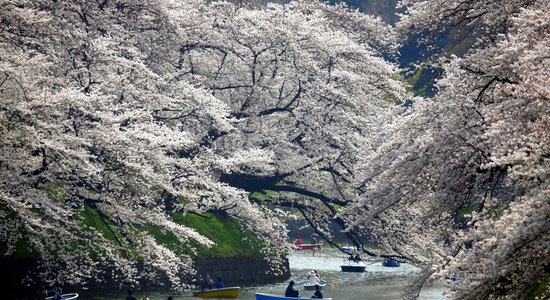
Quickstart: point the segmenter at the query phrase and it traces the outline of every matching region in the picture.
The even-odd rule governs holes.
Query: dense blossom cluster
[[[85,285],[91,279],[136,284],[143,279],[168,278],[174,288],[186,288],[181,275],[194,274],[192,258],[174,252],[144,229],[151,225],[174,234],[182,244],[213,246],[211,240],[173,220],[173,214],[223,212],[265,240],[265,253],[277,273],[282,263],[279,248],[269,246],[269,242],[285,239],[284,210],[273,209],[273,205],[295,207],[323,238],[330,238],[330,222],[337,222],[356,243],[362,243],[357,230],[374,235],[388,256],[413,262],[425,268],[409,291],[414,296],[432,274],[461,278],[452,287],[456,297],[468,299],[526,295],[549,276],[550,116],[550,26],[548,1],[527,0],[483,1],[401,0],[404,13],[395,29],[377,18],[347,9],[344,5],[332,6],[305,0],[282,5],[272,4],[256,8],[224,2],[139,0],[117,1],[86,1],[6,0],[0,6],[0,241],[6,257],[25,247],[44,262],[39,271],[44,280]],[[397,32],[422,35],[428,40],[444,29],[476,41],[464,57],[446,56],[437,63],[444,71],[434,99],[411,99],[395,67],[384,59],[398,54]],[[413,100],[412,108],[393,105],[407,99]]]
[[[193,274],[192,264],[188,257],[178,256],[140,228],[151,224],[174,233],[183,244],[191,239],[207,246],[213,243],[192,229],[173,222],[170,212],[221,210],[238,219],[267,240],[276,239],[281,232],[279,222],[262,208],[247,201],[247,194],[218,181],[216,174],[270,162],[270,154],[257,148],[217,153],[213,147],[204,142],[212,131],[229,133],[235,130],[228,106],[205,89],[185,79],[178,79],[178,71],[172,58],[177,57],[179,38],[171,20],[159,10],[154,2],[145,7],[138,0],[116,5],[73,1],[8,1],[2,3],[2,29],[0,41],[1,148],[1,238],[9,256],[22,241],[42,259],[44,280],[85,284],[90,278],[115,278],[122,284],[162,272],[177,288],[186,287],[178,280],[182,274]],[[99,232],[89,223],[90,215],[98,217],[112,232]],[[137,257],[144,262],[146,275],[135,272]],[[184,201],[172,201],[170,209],[164,203],[167,194]],[[259,215],[270,222],[269,227],[259,220]],[[102,270],[113,270],[113,274],[99,274]]]
[[[453,285],[454,296],[461,299],[516,298],[546,294],[550,255],[550,231],[548,196],[550,162],[549,115],[550,20],[546,12],[550,7],[547,1],[431,1],[402,1],[407,11],[400,24],[401,28],[422,34],[459,29],[469,38],[478,39],[474,47],[463,57],[450,56],[441,60],[439,66],[446,71],[438,83],[439,92],[434,99],[415,101],[413,108],[396,112],[400,116],[385,127],[385,131],[380,137],[382,143],[363,181],[365,191],[347,211],[352,213],[354,225],[368,227],[398,256],[412,257],[430,273],[458,278]],[[410,290],[415,295],[424,282],[417,282],[417,287]]]
[[[378,113],[389,108],[393,100],[401,98],[404,90],[394,76],[395,68],[379,57],[380,44],[392,48],[392,30],[378,19],[337,7],[306,2],[270,6],[258,10],[222,3],[207,4],[200,1],[126,1],[122,2],[42,1],[9,0],[1,3],[0,58],[0,130],[1,134],[0,237],[10,256],[22,241],[42,259],[43,280],[83,284],[92,279],[114,278],[123,285],[159,275],[169,279],[175,288],[185,287],[186,282],[180,282],[181,275],[193,273],[191,260],[170,250],[142,228],[152,225],[175,234],[180,241],[192,248],[190,239],[209,247],[212,242],[191,229],[174,222],[171,213],[222,211],[268,242],[283,239],[286,231],[278,216],[286,214],[250,201],[247,192],[221,181],[220,175],[249,174],[260,176],[283,174],[297,186],[330,194],[332,185],[350,182],[348,177],[356,171],[357,161],[369,147],[368,139],[378,121]],[[275,268],[281,264],[277,248],[265,247]],[[88,224],[93,216],[111,232],[97,231],[97,224]],[[144,263],[142,273],[137,272],[136,258]],[[98,274],[109,269],[112,274]],[[358,23],[364,30],[355,30]]]

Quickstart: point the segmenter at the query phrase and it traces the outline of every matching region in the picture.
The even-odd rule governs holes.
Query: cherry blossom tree
[[[209,247],[213,243],[192,229],[175,223],[168,212],[200,212],[208,210],[222,210],[241,221],[245,226],[267,240],[273,240],[282,232],[281,223],[271,217],[271,212],[247,201],[247,193],[217,181],[216,173],[265,166],[271,155],[265,151],[250,147],[244,151],[237,150],[219,155],[208,141],[212,133],[231,134],[235,129],[226,104],[204,89],[179,77],[169,57],[177,57],[177,35],[173,21],[161,10],[156,2],[127,1],[123,3],[93,2],[7,1],[2,4],[1,57],[0,63],[2,155],[1,207],[2,214],[1,239],[7,246],[7,255],[14,252],[19,241],[23,241],[41,258],[44,280],[86,285],[89,279],[116,278],[120,284],[133,283],[140,279],[163,275],[178,289],[190,282],[181,283],[181,275],[193,273],[191,259],[170,250],[141,228],[151,224],[174,233],[181,243],[188,244],[190,239]],[[98,232],[83,218],[91,210],[111,232]],[[182,200],[164,203],[167,194]],[[136,258],[143,262],[145,268],[138,273]],[[187,3],[190,12],[198,3]],[[113,274],[97,274],[111,269]]]
[[[464,283],[457,287],[458,296],[472,299],[480,295],[490,296],[506,294],[519,298],[540,283],[547,284],[550,241],[548,217],[549,213],[548,196],[550,177],[549,145],[548,130],[550,104],[549,79],[550,23],[546,13],[550,7],[546,1],[536,1],[522,9],[510,21],[510,29],[505,39],[501,40],[493,47],[473,54],[465,63],[473,68],[465,68],[468,75],[475,78],[483,77],[484,84],[475,99],[482,103],[487,130],[483,136],[490,153],[489,161],[481,166],[485,170],[506,169],[507,184],[515,188],[513,200],[501,211],[498,198],[486,203],[489,209],[480,210],[480,215],[473,215],[475,224],[468,237],[475,241],[472,255],[459,257],[451,270],[461,270],[466,273],[476,274],[471,277],[465,276]],[[495,218],[494,210],[502,214]]]
[[[214,96],[227,101],[242,136],[222,137],[215,142],[220,151],[258,147],[274,154],[271,174],[246,171],[221,174],[221,180],[231,185],[243,188],[251,192],[276,191],[258,201],[285,206],[300,207],[308,220],[323,235],[330,239],[327,222],[336,215],[336,207],[344,205],[353,197],[355,176],[364,165],[361,161],[372,151],[370,139],[395,101],[403,99],[405,94],[395,67],[383,60],[381,48],[391,52],[395,47],[393,30],[378,19],[339,7],[304,1],[283,5],[269,5],[264,10],[245,10],[226,3],[214,4],[224,14],[212,20],[211,30],[199,40],[181,45],[181,70],[193,81],[199,81],[213,91]]]
[[[549,253],[548,193],[549,171],[548,149],[549,73],[549,20],[545,13],[550,7],[547,1],[469,1],[453,2],[436,1],[401,1],[408,10],[400,25],[404,29],[432,33],[459,27],[465,33],[477,37],[478,41],[464,57],[441,58],[440,65],[446,73],[438,83],[439,92],[434,99],[416,99],[411,109],[396,108],[395,119],[381,131],[379,148],[366,172],[358,201],[343,212],[358,227],[369,227],[395,256],[411,258],[425,269],[411,291],[413,298],[431,274],[459,276],[459,280],[453,285],[454,296],[461,299],[518,298],[535,295],[538,286],[547,286]]]
[[[112,278],[122,284],[135,284],[145,278],[167,277],[173,287],[186,287],[180,276],[193,273],[191,258],[171,250],[142,228],[151,225],[175,233],[180,242],[191,248],[194,242],[208,246],[213,242],[191,229],[176,223],[170,214],[221,210],[267,241],[265,251],[273,251],[268,242],[283,238],[287,231],[277,216],[285,213],[267,207],[265,203],[300,207],[305,216],[329,239],[326,223],[336,215],[336,207],[348,203],[354,194],[354,181],[372,150],[369,142],[395,101],[401,100],[405,94],[395,67],[383,60],[383,52],[394,51],[393,30],[377,19],[338,7],[305,1],[257,9],[226,3],[207,4],[200,1],[36,1],[14,0],[2,2],[0,17],[1,180],[0,237],[10,256],[22,241],[40,257],[42,280],[79,284]],[[239,178],[251,178],[257,188],[259,182],[268,182],[267,187],[280,193],[266,202],[251,197]],[[92,215],[109,231],[103,232],[87,222]],[[275,267],[280,253],[268,253]],[[143,268],[138,270],[136,260],[143,262]]]

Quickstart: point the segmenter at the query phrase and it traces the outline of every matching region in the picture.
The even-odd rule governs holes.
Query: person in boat
[[[295,242],[296,245],[299,246],[302,244],[302,240],[300,236],[297,236],[297,238]]]
[[[126,300],[137,300],[133,295],[133,290],[128,290],[128,292],[126,293],[128,293],[125,299]]]
[[[62,298],[62,290],[58,283],[54,283],[54,285],[52,289],[50,290],[44,289],[44,292],[47,297],[48,293],[52,295],[52,299],[57,300],[61,300]]]
[[[292,279],[289,283],[285,292],[285,297],[293,297],[298,298],[299,296],[299,291],[295,290],[294,287],[295,283]]]
[[[313,271],[317,277],[319,282],[320,285],[323,281],[320,276],[317,270],[313,270]]]
[[[307,278],[309,282],[310,285],[318,285],[319,283],[319,277],[315,270],[314,270],[309,273]]]
[[[205,281],[203,282],[202,287],[202,291],[209,290],[213,289],[214,287],[214,282],[211,276],[210,275],[206,275]]]
[[[315,291],[313,295],[312,294],[311,298],[321,299],[323,298],[323,294],[322,294],[320,286],[318,284],[316,285],[315,286]]]
[[[318,238],[316,233],[312,233],[311,238],[311,244],[318,244]]]
[[[319,238],[317,238],[317,232],[316,234],[315,232],[311,234],[311,242],[314,246],[315,245],[319,243]]]
[[[219,289],[220,288],[224,288],[224,282],[222,281],[222,277],[220,276],[219,275],[215,284],[215,287]]]
[[[360,254],[356,254],[354,258],[353,257],[354,262],[357,262],[362,261],[362,260],[359,255]]]

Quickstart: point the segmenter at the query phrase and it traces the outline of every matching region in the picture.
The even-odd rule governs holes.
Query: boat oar
[[[326,284],[330,286],[330,287],[335,289],[337,287],[333,284],[331,284],[323,280]],[[303,282],[295,283],[295,285],[301,285],[305,283],[307,283],[310,281],[305,281]]]
[[[322,279],[321,278],[322,283],[324,283],[328,285],[332,288],[335,289],[336,287],[336,285],[332,284],[329,283]]]

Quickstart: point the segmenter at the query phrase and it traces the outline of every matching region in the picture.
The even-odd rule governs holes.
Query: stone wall
[[[269,264],[261,257],[241,257],[237,258],[211,259],[200,260],[195,262],[195,268],[197,271],[197,275],[203,278],[207,275],[211,275],[215,280],[218,276],[222,276],[224,283],[228,286],[232,285],[247,286],[284,281],[290,279],[290,270],[288,260],[285,259],[283,269],[281,274],[272,274],[272,272],[267,272],[270,268]]]
[[[195,268],[197,271],[197,278],[189,278],[183,280],[199,285],[206,274],[208,274],[215,278],[222,276],[226,286],[247,286],[284,281],[290,279],[290,272],[288,260],[284,260],[283,270],[277,275],[267,272],[270,268],[269,264],[261,257],[241,257],[239,258],[216,258],[201,260],[195,262]],[[36,270],[39,265],[35,260],[30,259],[26,260],[0,260],[0,288],[5,299],[26,300],[30,300],[43,299],[42,292],[44,288],[48,287],[37,278],[31,278],[27,285],[22,284],[22,279],[29,275],[29,270]],[[121,288],[115,279],[109,278],[101,284],[91,279],[87,285],[87,289],[97,292],[103,290],[107,291],[120,290]],[[158,278],[153,282],[140,282],[141,288],[145,288],[151,290],[162,290],[167,284],[167,278]],[[64,286],[64,290],[81,292],[84,288],[80,286]],[[126,288],[120,291],[125,292]]]

